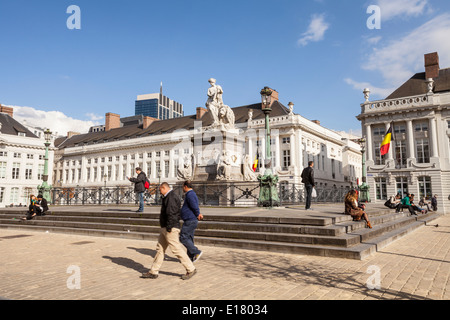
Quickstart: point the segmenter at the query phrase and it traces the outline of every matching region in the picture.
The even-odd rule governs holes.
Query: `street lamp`
[[[45,152],[43,182],[41,186],[38,186],[38,189],[39,193],[43,195],[43,199],[44,197],[50,205],[51,202],[51,198],[50,191],[52,189],[51,185],[48,184],[48,170],[49,154],[50,140],[51,142],[52,132],[48,129],[47,128],[44,132],[45,146],[46,147]]]
[[[362,184],[359,188],[359,196],[360,202],[370,202],[370,195],[369,193],[370,187],[367,183],[367,176],[366,161],[365,157],[366,149],[366,140],[367,139],[363,138],[359,140],[358,141],[361,147],[362,159]]]
[[[261,90],[262,111],[264,112],[265,116],[266,144],[265,167],[265,171],[263,176],[259,176],[258,179],[260,183],[260,194],[258,202],[259,206],[267,207],[271,208],[275,206],[280,206],[280,202],[278,194],[277,186],[278,180],[278,176],[274,176],[272,171],[271,154],[271,141],[270,120],[271,106],[273,90],[267,87]]]

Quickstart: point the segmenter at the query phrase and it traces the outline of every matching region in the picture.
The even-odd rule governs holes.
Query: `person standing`
[[[139,199],[139,209],[135,212],[144,212],[144,201],[145,183],[147,180],[146,174],[144,173],[140,167],[135,168],[137,176],[136,178],[127,177],[127,179],[135,184],[134,190],[137,195]]]
[[[183,221],[183,224],[181,229],[180,238],[181,243],[187,248],[187,252],[190,259],[195,262],[201,257],[202,253],[194,244],[194,238],[195,230],[197,229],[199,221],[203,220],[203,216],[200,212],[198,198],[192,187],[191,183],[189,181],[185,181],[183,185],[183,190],[185,194],[185,199],[181,211],[181,217]]]
[[[141,275],[141,277],[147,279],[155,279],[158,277],[159,271],[164,260],[166,250],[169,246],[174,255],[178,258],[183,266],[186,270],[186,274],[180,278],[184,280],[187,280],[193,277],[197,272],[195,267],[189,258],[183,245],[181,244],[180,239],[181,200],[170,188],[169,184],[165,182],[160,185],[160,190],[162,197],[162,203],[160,217],[160,233],[156,250],[156,254],[153,263],[149,272]]]
[[[303,184],[304,182],[306,193],[306,203],[305,207],[306,211],[311,209],[311,205],[312,193],[314,187],[315,189],[314,173],[313,166],[314,168],[314,163],[315,162],[311,161],[308,163],[308,167],[304,169],[301,175],[302,181]]]

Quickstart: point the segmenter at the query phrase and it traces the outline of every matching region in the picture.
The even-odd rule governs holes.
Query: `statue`
[[[257,179],[256,173],[254,172],[252,163],[249,155],[246,155],[244,159],[243,167],[243,171],[244,181],[256,181]]]
[[[231,159],[227,151],[224,151],[222,155],[220,163],[218,164],[217,173],[217,180],[230,180],[231,178],[232,166]]]
[[[180,166],[177,171],[177,176],[179,180],[192,180],[193,176],[193,173],[192,162],[187,156],[184,160],[184,164],[183,167]]]
[[[223,90],[221,86],[217,85],[215,79],[211,78],[208,82],[209,82],[211,86],[208,90],[208,99],[206,103],[206,107],[211,114],[213,118],[213,123],[210,128],[219,128],[219,127],[223,130],[235,128],[235,117],[234,113],[230,107],[224,104],[223,99]]]

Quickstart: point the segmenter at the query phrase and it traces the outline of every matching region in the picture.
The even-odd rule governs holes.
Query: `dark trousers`
[[[403,208],[407,208],[412,216],[413,215],[415,214],[413,206],[409,205],[407,205],[399,204],[397,207],[396,212],[398,212]]]
[[[313,186],[309,184],[305,184],[306,196],[306,202],[305,209],[310,209],[311,205],[311,201],[312,197]]]
[[[198,225],[198,220],[196,219],[192,219],[194,220],[190,220],[184,221],[181,229],[180,236],[180,241],[187,249],[187,253],[189,257],[189,258],[193,259],[195,255],[199,254],[202,252],[195,246],[194,241],[194,237],[195,231]]]

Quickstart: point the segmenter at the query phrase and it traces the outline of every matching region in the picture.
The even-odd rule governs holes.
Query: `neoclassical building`
[[[43,180],[45,157],[45,150],[44,141],[34,134],[23,125],[14,119],[13,108],[0,105],[0,207],[10,206],[25,205],[29,204],[29,197],[31,194],[38,195],[38,186],[42,184]],[[49,155],[49,163],[53,164],[53,148],[50,148]],[[52,171],[49,171],[49,181],[52,181]]]
[[[425,54],[425,72],[416,74],[384,100],[370,102],[369,89],[365,90],[366,101],[361,105],[361,114],[357,117],[362,123],[363,134],[367,140],[367,160],[368,182],[371,192],[371,199],[376,202],[384,202],[390,195],[411,193],[415,194],[417,204],[421,197],[429,198],[434,194],[438,195],[439,207],[443,209],[446,213],[450,212],[450,78],[450,69],[440,69],[438,53]],[[385,156],[380,156],[380,145],[386,133],[392,125],[393,139],[389,153]]]
[[[200,179],[208,180],[205,167],[217,153],[217,166],[221,161],[221,150],[217,150],[214,145],[220,137],[212,137],[208,129],[214,121],[210,111],[204,108],[197,108],[196,114],[172,119],[161,120],[144,116],[139,123],[125,123],[120,121],[120,115],[110,113],[106,115],[105,131],[94,132],[62,138],[55,141],[55,146],[60,149],[55,153],[54,176],[53,186],[59,187],[102,187],[131,186],[126,176],[135,176],[135,167],[141,167],[153,183],[163,182],[176,183],[187,177],[182,172],[191,170],[192,179]],[[318,121],[310,121],[295,113],[293,103],[288,108],[279,102],[278,93],[274,90],[270,123],[272,131],[271,140],[272,162],[273,170],[279,177],[280,183],[285,185],[296,184],[301,185],[301,172],[309,161],[314,161],[317,184],[321,187],[348,188],[356,185],[362,171],[360,145],[347,136],[321,126]],[[244,179],[243,167],[249,158],[252,164],[259,157],[257,174],[265,172],[262,167],[265,144],[265,118],[261,103],[231,108],[235,129],[231,130],[236,133],[234,145],[237,149],[226,152],[233,174],[229,179],[234,181]],[[209,155],[205,156],[206,149]]]

